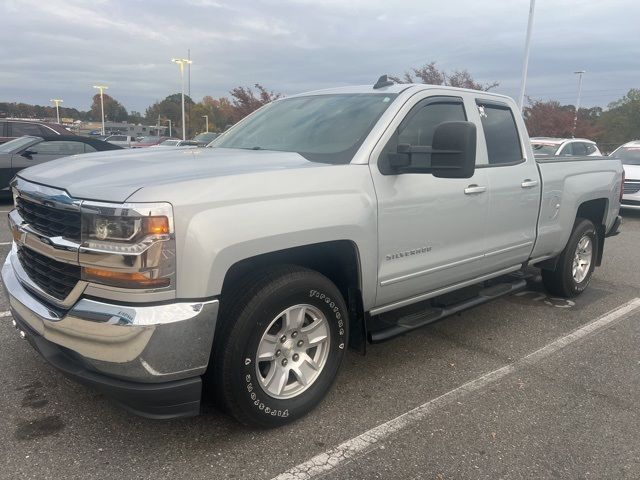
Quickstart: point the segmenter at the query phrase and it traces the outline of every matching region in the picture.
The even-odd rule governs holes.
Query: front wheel
[[[277,427],[295,420],[313,409],[330,389],[345,354],[348,322],[346,306],[340,292],[330,280],[317,272],[297,267],[278,267],[253,276],[226,305],[223,297],[222,324],[218,332],[211,366],[214,370],[212,387],[226,411],[244,424],[266,427]]]
[[[542,279],[545,287],[552,295],[563,297],[573,297],[585,290],[591,279],[595,266],[595,262],[600,240],[593,223],[586,219],[577,219],[573,231],[565,248],[559,258],[555,270],[542,270]]]

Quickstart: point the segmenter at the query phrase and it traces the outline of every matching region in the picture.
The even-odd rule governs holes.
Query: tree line
[[[523,114],[530,136],[571,137],[582,137],[595,140],[607,151],[620,144],[640,138],[640,89],[631,89],[626,95],[608,105],[606,109],[600,107],[580,108],[575,124],[575,105],[563,104],[554,100],[544,101],[529,98]],[[185,95],[186,126],[188,137],[205,130],[205,116],[208,116],[209,130],[219,132],[224,130],[258,108],[283,95],[267,89],[260,84],[256,84],[252,87],[239,86],[231,90],[228,96],[216,98],[206,95],[199,103]],[[104,94],[104,107],[106,120],[167,125],[170,119],[175,132],[181,131],[181,95],[177,92],[149,106],[144,113],[134,111],[128,112],[124,106],[110,95]],[[398,83],[419,83],[444,85],[488,91],[500,86],[498,82],[478,83],[466,69],[449,72],[438,67],[435,61],[413,69],[389,78]],[[22,103],[0,103],[0,115],[28,118],[40,118],[55,117],[55,107],[32,105]],[[95,94],[89,111],[81,111],[74,108],[60,107],[60,117],[84,121],[101,119],[100,96]]]

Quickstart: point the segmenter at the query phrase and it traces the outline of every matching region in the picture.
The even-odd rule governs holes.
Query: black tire
[[[218,404],[228,413],[245,425],[271,428],[281,426],[296,420],[311,411],[325,396],[333,383],[346,352],[348,333],[348,316],[345,302],[339,290],[329,279],[317,272],[295,266],[280,266],[254,274],[231,292],[228,299],[222,298],[220,317],[209,370],[205,378],[205,389],[215,396]],[[269,394],[259,381],[256,360],[257,349],[261,339],[271,323],[282,312],[295,305],[310,305],[320,311],[325,317],[329,329],[328,353],[323,367],[307,388],[298,395],[287,399],[275,398]]]
[[[590,220],[579,218],[575,222],[573,231],[563,251],[559,257],[555,270],[542,270],[542,280],[546,290],[554,296],[568,298],[577,296],[585,290],[589,283],[593,273],[600,240],[594,225]],[[575,279],[572,272],[575,252],[581,239],[587,235],[592,243],[591,263],[585,278],[578,283]]]

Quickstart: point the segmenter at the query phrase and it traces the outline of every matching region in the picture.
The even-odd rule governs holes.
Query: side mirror
[[[31,159],[33,155],[36,155],[37,153],[37,152],[33,150],[27,149],[22,152],[21,155],[22,156],[26,158]]]
[[[469,178],[473,176],[475,170],[476,152],[476,141],[477,131],[474,123],[463,121],[442,122],[436,129],[434,133],[431,158],[431,167],[433,176],[441,178]]]

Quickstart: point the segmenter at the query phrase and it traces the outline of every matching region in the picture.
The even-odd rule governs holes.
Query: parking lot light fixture
[[[580,108],[582,84],[583,74],[587,72],[584,70],[579,71],[575,71],[574,74],[578,75],[578,91],[574,119],[574,123],[573,128],[572,137],[575,137],[576,127],[577,129],[578,112]]]
[[[102,134],[104,137],[105,133],[105,117],[104,112],[103,91],[109,88],[105,85],[94,85],[93,88],[99,89],[100,93],[101,108],[102,130]]]
[[[50,101],[54,103],[55,105],[56,111],[57,123],[60,124],[59,105],[59,104],[64,102],[63,101],[62,99],[51,99]]]
[[[528,21],[525,44],[521,82],[521,86],[518,101],[518,105],[522,111],[524,107],[524,100],[528,71],[528,67],[530,52],[530,48],[533,25],[535,8],[535,0],[530,0]]]
[[[184,81],[184,65],[189,65],[193,62],[191,60],[182,58],[173,58],[171,61],[179,65],[181,78],[181,99],[182,121],[182,139],[186,140],[185,110],[184,89],[185,88]]]
[[[206,131],[208,134],[209,130],[208,115],[204,115],[201,117],[205,118],[206,126]]]

